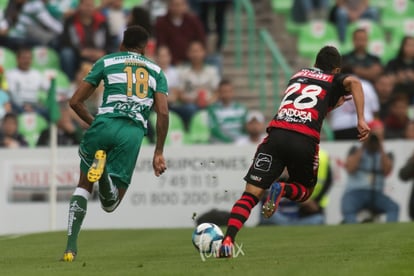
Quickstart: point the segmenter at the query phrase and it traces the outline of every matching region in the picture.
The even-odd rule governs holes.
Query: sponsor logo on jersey
[[[306,111],[302,110],[298,110],[293,108],[283,108],[278,112],[277,117],[277,119],[287,121],[287,122],[302,123],[304,124],[308,122],[311,122],[312,120],[311,112]]]
[[[145,67],[146,65],[142,62],[136,59],[125,59],[125,61],[124,62],[126,66],[138,66]]]
[[[300,77],[303,77],[315,79],[328,82],[332,82],[334,77],[334,75],[326,74],[320,71],[311,70],[307,69],[303,69],[295,74],[292,78],[292,79]]]
[[[143,112],[146,107],[138,103],[131,101],[127,101],[129,102],[119,102],[114,105],[114,112],[117,113],[122,113],[127,114],[131,117],[135,117],[135,114]]]

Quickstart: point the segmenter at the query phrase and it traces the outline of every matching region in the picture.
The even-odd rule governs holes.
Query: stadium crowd
[[[256,144],[265,136],[266,115],[256,110],[248,110],[245,105],[237,100],[237,93],[231,80],[226,78],[222,62],[222,53],[225,37],[226,15],[232,0],[157,0],[151,1],[107,0],[11,0],[0,11],[0,122],[0,147],[8,148],[45,146],[49,144],[49,117],[45,103],[50,87],[51,77],[56,79],[61,118],[58,122],[58,145],[78,145],[86,126],[68,106],[68,100],[74,92],[78,84],[99,58],[118,49],[122,33],[126,26],[138,24],[146,28],[152,37],[146,49],[146,55],[155,60],[164,71],[169,84],[170,130],[167,144],[192,144],[233,143],[237,145]],[[289,18],[296,24],[305,24],[313,20],[321,20],[336,27],[338,41],[350,45],[343,53],[343,70],[356,75],[362,80],[366,100],[365,119],[384,130],[377,137],[381,143],[383,139],[414,139],[414,32],[400,34],[395,52],[384,56],[377,56],[371,49],[373,26],[381,26],[381,10],[372,1],[338,0],[334,1],[322,0],[318,1],[294,0]],[[357,137],[356,114],[353,105],[346,103],[331,114],[328,121],[335,140],[353,140]],[[88,109],[95,115],[99,106],[103,85],[88,102]],[[368,20],[371,24],[362,24],[350,31],[346,28],[361,19]],[[390,202],[391,221],[398,215],[395,206]],[[153,128],[145,142],[153,143]],[[406,5],[414,7],[414,1],[406,0]],[[349,158],[359,149],[351,149]],[[358,168],[358,164],[354,164],[350,174]],[[350,213],[350,221],[355,220]]]
[[[0,102],[0,120],[8,113],[15,113],[17,132],[28,146],[48,145],[44,138],[37,141],[48,128],[48,115],[44,104],[52,75],[56,78],[60,105],[63,115],[59,124],[59,145],[71,145],[79,143],[84,125],[68,107],[67,102],[79,83],[95,61],[105,54],[117,51],[122,32],[126,26],[137,24],[144,26],[152,37],[145,54],[160,64],[168,79],[170,93],[169,98],[170,109],[176,123],[172,124],[172,131],[179,139],[169,139],[169,143],[230,143],[248,137],[247,117],[248,111],[242,103],[237,102],[237,91],[225,92],[233,89],[232,84],[224,78],[221,52],[224,44],[226,12],[231,4],[231,0],[175,0],[161,1],[95,0],[10,0],[0,13],[0,55],[2,59]],[[410,36],[403,37],[396,55],[385,60],[370,51],[371,26],[366,24],[353,29],[349,50],[343,52],[343,69],[362,78],[367,105],[365,115],[369,121],[381,120],[385,128],[385,139],[412,139],[414,135],[414,92],[412,88],[414,80],[414,38]],[[294,0],[289,17],[299,25],[310,21],[322,19],[336,25],[339,42],[347,37],[346,26],[362,18],[378,23],[381,19],[379,9],[368,1],[310,1]],[[328,121],[336,140],[354,139],[356,131],[356,114],[351,104],[346,104],[333,112]],[[95,114],[100,103],[100,92],[88,102],[89,109]],[[148,142],[152,142],[153,134],[150,130]],[[6,143],[1,141],[0,145],[6,147]]]
[[[104,55],[118,50],[122,33],[126,26],[138,24],[146,28],[152,37],[144,53],[162,66],[168,80],[170,93],[169,100],[171,112],[177,122],[172,132],[181,132],[179,141],[194,143],[190,138],[190,124],[195,128],[213,128],[215,134],[199,142],[221,141],[233,142],[248,135],[244,130],[247,123],[247,109],[241,103],[236,103],[233,91],[222,93],[228,96],[218,96],[219,88],[224,91],[233,89],[230,82],[222,79],[221,51],[224,43],[226,9],[231,1],[202,1],[170,0],[166,1],[80,0],[51,1],[37,0],[11,0],[0,12],[0,57],[2,61],[0,101],[0,121],[5,117],[10,118],[2,129],[13,122],[15,130],[12,134],[5,130],[1,130],[0,147],[28,146],[33,147],[47,145],[49,115],[45,103],[52,78],[56,78],[58,98],[62,117],[58,122],[59,136],[58,145],[77,145],[80,141],[85,125],[71,110],[67,103],[79,83],[90,69],[94,62]],[[103,87],[101,86],[93,98],[88,101],[88,107],[93,114],[97,112]],[[208,110],[208,121],[204,119],[205,115],[198,115],[198,122],[192,119],[197,112]],[[152,142],[151,131],[148,141]],[[178,142],[176,138],[169,142]],[[212,126],[207,122],[214,121]],[[12,139],[13,143],[5,142]]]

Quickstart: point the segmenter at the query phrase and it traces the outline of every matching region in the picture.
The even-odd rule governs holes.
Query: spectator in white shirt
[[[183,120],[186,126],[187,126],[193,115],[197,111],[204,108],[216,100],[215,92],[220,81],[220,76],[217,67],[210,65],[205,62],[206,54],[206,50],[203,43],[199,41],[194,41],[189,44],[187,55],[190,63],[179,68],[179,76],[180,92],[177,96],[177,104],[173,105],[170,109],[178,113]]]
[[[179,79],[178,70],[171,62],[171,52],[167,46],[161,46],[157,49],[156,56],[157,64],[160,66],[164,73],[167,80],[168,88],[169,92],[168,96],[168,100],[169,104],[174,104],[177,100],[177,96],[179,92]]]
[[[247,135],[243,136],[236,140],[235,144],[239,146],[250,145],[257,145],[261,143],[266,136],[265,125],[265,118],[262,112],[261,112],[257,110],[251,110],[253,111],[249,111],[246,120],[246,129]]]
[[[6,72],[6,77],[8,85],[8,89],[11,97],[13,111],[18,113],[35,111],[44,116],[47,117],[47,111],[39,102],[39,94],[48,91],[50,84],[50,80],[38,70],[31,68],[32,60],[32,52],[30,48],[21,48],[16,52],[17,67]]]

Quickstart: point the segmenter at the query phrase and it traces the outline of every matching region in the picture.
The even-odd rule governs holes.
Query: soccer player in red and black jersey
[[[309,198],[317,181],[319,141],[322,124],[328,112],[341,105],[352,96],[357,111],[359,140],[363,141],[368,138],[370,130],[364,118],[364,96],[360,81],[354,76],[340,73],[341,63],[341,56],[336,48],[331,46],[325,46],[319,52],[316,58],[315,67],[302,69],[291,78],[279,108],[276,114],[269,124],[267,129],[268,135],[258,147],[252,164],[245,178],[246,188],[240,199],[236,201],[231,211],[226,233],[218,253],[218,257],[232,257],[233,243],[238,232],[248,218],[252,209],[262,197],[266,189],[271,189],[263,206],[262,213],[266,219],[273,215],[282,196],[294,201],[303,202]],[[286,166],[289,173],[289,178],[287,182],[275,182]]]

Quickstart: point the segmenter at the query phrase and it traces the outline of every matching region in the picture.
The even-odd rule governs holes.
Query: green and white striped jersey
[[[104,56],[96,62],[84,80],[97,87],[102,79],[104,82],[104,90],[102,103],[98,110],[97,116],[116,117],[127,117],[141,124],[146,129],[150,110],[154,102],[154,92],[168,94],[167,82],[165,76],[160,67],[144,56],[140,54],[132,52],[119,52]]]
[[[49,0],[46,5],[47,5],[47,8],[52,15],[56,18],[60,20],[63,20],[63,16],[66,11],[71,10],[75,10],[80,2],[77,0]]]
[[[13,37],[28,37],[29,28],[37,27],[41,30],[44,30],[46,27],[46,30],[52,32],[57,35],[61,33],[63,29],[62,23],[51,15],[48,10],[45,4],[42,0],[27,0],[24,4],[18,18],[16,25],[10,29],[9,35]]]
[[[220,102],[216,102],[208,107],[209,122],[211,133],[211,138],[213,142],[221,142],[228,143],[233,142],[245,134],[245,128],[247,112],[247,108],[243,105],[237,102],[233,102],[229,105],[225,106]]]

